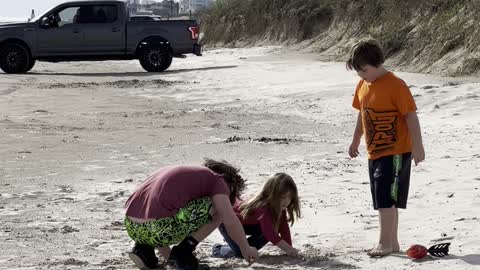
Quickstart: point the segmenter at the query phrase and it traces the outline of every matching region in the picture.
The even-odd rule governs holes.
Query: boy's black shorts
[[[373,201],[373,206],[375,210],[382,208],[389,208],[393,207],[405,209],[407,204],[411,166],[411,152],[399,155],[382,157],[375,160],[369,160],[369,171],[371,192]]]

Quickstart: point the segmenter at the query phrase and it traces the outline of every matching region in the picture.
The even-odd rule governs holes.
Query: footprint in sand
[[[89,262],[85,261],[81,261],[73,258],[68,258],[68,259],[60,261],[58,261],[48,262],[48,265],[53,266],[59,266],[63,265],[65,266],[84,266],[89,265]],[[65,267],[67,268],[69,267]]]
[[[55,191],[62,193],[72,193],[74,191],[72,187],[67,185],[58,185],[59,188]]]
[[[20,210],[15,208],[10,210],[6,209],[3,209],[3,207],[1,212],[0,210],[0,216],[16,216],[22,213],[23,211]]]
[[[105,241],[99,240],[95,240],[87,244],[88,248],[97,248],[99,246],[108,243]]]
[[[124,257],[119,258],[107,259],[101,262],[100,265],[102,268],[103,269],[113,269],[124,268],[125,265],[131,264],[131,261],[124,256]]]
[[[284,255],[266,255],[262,256],[262,265],[270,267],[265,267],[260,269],[275,269],[279,267],[282,269],[311,269],[354,269],[358,268],[354,265],[341,262],[335,259],[338,255],[332,252],[326,252],[316,248],[310,247],[307,249],[301,250],[300,253],[304,256],[300,258],[291,258]]]
[[[125,183],[129,183],[133,182],[133,179],[129,178],[130,179],[121,180],[117,180],[112,182],[112,183],[119,184]]]
[[[123,191],[111,192],[104,192],[98,193],[99,196],[104,197],[105,197],[104,200],[107,201],[113,201],[124,197],[127,191],[121,190]]]
[[[60,231],[62,234],[66,234],[70,233],[79,232],[79,230],[72,227],[68,225],[65,226],[60,229]]]
[[[115,231],[115,230],[119,231],[123,231],[124,229],[124,225],[123,221],[115,221],[107,225],[106,225],[101,228],[102,230],[106,230]]]

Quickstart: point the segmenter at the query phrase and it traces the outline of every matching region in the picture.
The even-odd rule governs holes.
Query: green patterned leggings
[[[184,207],[179,210],[175,216],[163,218],[141,224],[133,222],[126,216],[124,221],[128,235],[137,243],[157,247],[164,247],[179,243],[184,239],[204,225],[210,223],[212,219],[209,213],[212,203],[211,199],[209,197],[205,197],[190,202]]]

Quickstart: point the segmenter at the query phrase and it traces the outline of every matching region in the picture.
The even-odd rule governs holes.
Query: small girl
[[[234,209],[243,226],[249,245],[259,250],[269,242],[270,242],[286,252],[287,256],[299,256],[298,251],[292,245],[289,223],[293,224],[301,215],[298,193],[295,183],[291,177],[284,173],[276,173],[268,179],[261,192],[252,199],[246,202],[239,201],[235,204]],[[219,230],[228,245],[215,244],[213,247],[213,257],[225,258],[242,256],[241,250],[235,241],[234,242],[227,232],[225,226],[221,223]]]

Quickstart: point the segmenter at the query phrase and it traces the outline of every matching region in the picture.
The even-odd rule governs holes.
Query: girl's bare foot
[[[388,255],[392,253],[392,248],[381,244],[378,244],[377,247],[367,252],[367,255],[371,257],[383,257]]]

